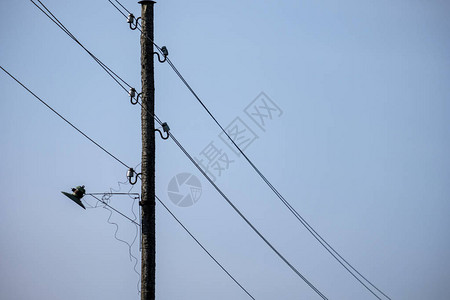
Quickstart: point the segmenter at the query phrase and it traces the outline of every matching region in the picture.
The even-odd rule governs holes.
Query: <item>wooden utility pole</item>
[[[141,198],[142,212],[142,256],[141,279],[141,300],[146,300],[155,299],[156,248],[155,217],[155,149],[154,112],[155,93],[154,80],[154,66],[153,53],[154,27],[153,21],[154,15],[154,1],[140,1],[141,7],[141,16],[142,32],[140,40],[141,44],[141,66],[142,88],[142,108],[141,112],[142,144]]]

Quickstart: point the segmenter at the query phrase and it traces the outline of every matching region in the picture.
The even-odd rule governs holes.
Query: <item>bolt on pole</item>
[[[142,213],[142,255],[141,278],[141,300],[146,300],[155,299],[156,250],[155,215],[155,150],[154,113],[155,96],[154,75],[153,45],[154,35],[154,26],[153,22],[154,14],[154,1],[138,1],[141,6],[141,19],[142,31],[140,39],[141,45],[142,107],[141,113],[142,145],[141,197]]]

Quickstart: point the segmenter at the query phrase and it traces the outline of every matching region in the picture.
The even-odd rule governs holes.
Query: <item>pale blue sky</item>
[[[298,212],[352,264],[393,299],[450,299],[449,218],[450,141],[450,38],[449,3],[445,1],[160,1],[155,5],[155,41],[166,46],[174,63],[225,127],[238,116],[260,137],[245,151]],[[128,247],[114,239],[115,227],[107,223],[109,213],[101,208],[82,211],[59,192],[84,183],[89,192],[103,192],[123,181],[127,170],[64,123],[2,72],[0,72],[1,181],[0,240],[0,299],[139,299],[136,287],[138,278],[128,257]],[[131,167],[140,163],[140,110],[98,65],[29,1],[0,1],[0,64],[63,115]],[[309,235],[242,158],[237,157],[220,141],[218,128],[166,64],[156,64],[156,112],[191,154],[197,156],[212,140],[235,160],[216,182],[256,227],[329,299],[374,299]],[[248,227],[170,141],[157,139],[157,194],[202,243],[256,299],[319,299]],[[202,251],[161,206],[157,204],[157,299],[249,299]],[[84,45],[133,86],[140,90],[140,49],[138,32],[129,30],[124,18],[105,0],[64,2],[51,0],[44,2]],[[167,196],[168,181],[181,172],[193,173],[202,181],[202,196],[193,207],[176,207]],[[262,131],[246,117],[243,109],[263,91],[284,111]],[[120,225],[118,237],[131,241],[134,237],[134,226],[115,214],[111,219]],[[130,199],[114,197],[111,204],[132,216]],[[137,1],[122,1],[137,16],[141,14]]]

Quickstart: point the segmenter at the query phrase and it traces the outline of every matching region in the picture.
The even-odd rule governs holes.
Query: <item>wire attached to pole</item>
[[[169,65],[180,79],[185,85],[222,131],[236,148],[240,152],[255,171],[263,180],[280,200],[298,220],[311,234],[336,260],[340,264],[362,285],[377,298],[381,300],[382,299],[357,276],[358,275],[373,288],[385,297],[390,300],[391,298],[364,276],[340,254],[308,223],[280,193],[264,175],[249,158],[230,136],[206,106],[169,58],[165,58]],[[151,41],[161,54],[163,54],[163,47],[161,48],[152,40],[148,36],[144,36]],[[158,53],[158,60],[161,61]]]

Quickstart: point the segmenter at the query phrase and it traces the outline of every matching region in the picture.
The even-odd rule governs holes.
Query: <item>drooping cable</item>
[[[130,262],[134,262],[133,270],[138,276],[136,287],[139,294],[140,294],[140,280],[141,278],[140,273],[137,268],[138,266],[138,258],[133,254],[133,250],[132,248],[136,241],[139,234],[139,228],[135,223],[135,231],[133,241],[129,242],[118,237],[117,235],[119,231],[119,224],[115,222],[111,221],[113,211],[105,206],[99,206],[108,211],[111,212],[107,220],[107,223],[115,226],[114,238],[120,242],[125,244],[128,248]],[[138,218],[134,211],[134,209],[136,202],[140,197],[139,193],[131,193],[134,187],[132,184],[126,193],[121,192],[123,187],[129,185],[128,179],[122,182],[120,181],[117,182],[117,188],[110,187],[108,192],[102,193],[98,193],[102,198],[105,202],[110,203],[112,197],[116,195],[126,195],[132,200],[131,211],[133,215],[133,219],[135,222]],[[91,208],[98,208],[100,203],[96,200],[96,205],[93,207],[89,204]],[[136,170],[140,163],[135,167]],[[94,193],[95,196],[97,193]]]
[[[184,154],[188,157],[205,177],[215,188],[229,204],[244,220],[254,231],[282,260],[285,263],[303,280],[320,296],[324,299],[327,299],[320,291],[299,272],[281,253],[277,251],[275,247],[263,236],[237,208],[209,177],[193,159],[192,157],[184,148],[173,135],[169,133],[173,140]],[[142,108],[148,113],[153,116],[156,121],[162,126],[162,123],[160,119],[154,114],[149,111],[140,103],[139,103]],[[160,51],[163,55],[162,49],[152,40],[148,36],[144,36]],[[139,31],[142,33],[142,30],[139,27]],[[120,11],[115,5],[113,6]],[[138,22],[137,26],[140,27]]]
[[[123,12],[110,0],[107,1],[112,5],[126,18],[127,18],[127,15]],[[121,5],[120,2],[119,4]],[[123,5],[122,7],[124,8]]]
[[[127,92],[127,90],[118,80],[122,81],[126,85],[131,88],[131,86],[127,83],[114,72],[109,68],[88,50],[78,41],[75,37],[46,7],[40,0],[37,0],[44,8],[48,13],[47,13],[41,8],[32,0],[29,0],[37,7],[58,26],[86,51],[106,72]],[[167,60],[169,64],[175,72],[189,89],[194,95],[201,103],[204,108],[208,111],[213,118],[214,118],[207,108],[182,76],[170,60]],[[219,123],[215,120],[216,122],[221,128],[232,142],[237,148],[237,146],[225,130],[221,127]],[[110,1],[108,0],[119,12],[121,12],[119,8]],[[161,48],[152,41],[156,48],[161,52]],[[120,2],[116,1],[120,6],[129,12]],[[238,146],[238,150],[242,152]],[[125,17],[127,16],[123,13],[122,13]],[[248,159],[245,154],[243,155]],[[253,165],[253,164],[249,161]]]
[[[167,211],[178,223],[191,237],[208,255],[231,279],[247,294],[250,298],[255,299],[235,278],[214,258],[211,254],[191,233],[182,223],[170,210],[160,199],[159,197],[155,195],[156,198],[159,202]]]
[[[318,290],[293,266],[265,239],[262,235],[242,214],[214,183],[209,177],[201,168],[184,148],[172,134],[170,135],[174,141],[178,146],[188,157],[196,166],[208,180],[219,192],[235,210],[247,223],[266,243],[295,273],[299,276],[317,293],[324,299],[328,299]],[[76,127],[46,103],[2,67],[0,65],[0,68],[24,88],[31,94],[50,109],[71,126],[88,139],[109,155],[114,158],[128,169],[130,168],[124,163],[117,158]],[[102,203],[129,220],[135,224],[139,224],[124,214],[112,207],[107,203],[105,201],[101,200],[94,195],[90,195]],[[155,120],[161,125],[162,123],[158,117],[154,115]]]
[[[355,275],[357,274],[371,286],[388,299],[392,299],[388,296],[357,270],[345,259],[304,219],[282,195],[256,166],[230,136],[228,132],[224,128],[218,121],[181,74],[169,58],[166,59],[168,63],[177,75],[214,121],[221,130],[223,132],[254,170],[295,217],[328,252],[362,285],[377,298],[381,300],[381,298],[360,279]],[[356,274],[351,271],[352,269]]]
[[[49,14],[48,14],[41,8],[32,0],[29,0],[37,7],[48,17],[76,42],[89,54],[93,57],[96,62],[126,91],[128,90],[111,74],[116,75],[120,80],[126,84],[131,88],[131,86],[129,85],[107,67],[97,58],[78,41],[64,26],[51,12],[40,0],[37,0]],[[319,291],[302,275],[298,271],[269,243],[265,239],[258,231],[255,231],[273,249],[283,261],[289,265],[294,272],[298,275],[314,290],[323,298],[326,299],[323,294]],[[241,216],[245,218],[234,206],[230,203]],[[247,221],[249,220],[245,219],[250,226],[255,230],[257,230]],[[160,52],[162,50],[152,41],[153,44],[157,47]]]
[[[124,80],[99,59],[91,52],[75,37],[49,9],[39,0],[37,0],[42,7],[41,7],[32,0],[30,0],[33,4],[53,22],[62,30],[73,40],[87,52],[108,74],[110,76],[128,93],[128,90],[124,85],[128,86],[128,88],[132,87]]]
[[[86,134],[74,125],[60,114],[43,100],[34,93],[27,87],[23,84],[15,77],[6,70],[1,66],[0,67],[1,69],[14,80],[33,96],[59,117],[77,131],[81,134],[91,142],[110,156],[117,161],[127,168],[129,168],[126,164],[119,159],[110,152],[96,142]]]
[[[114,1],[119,4],[128,14],[131,14],[131,12],[123,5],[117,0]]]
[[[42,8],[38,5],[32,0],[30,0],[33,4],[53,22],[71,38],[87,52],[102,68],[128,95],[129,91],[124,85],[129,86],[130,90],[134,90],[134,88],[118,75],[99,59],[80,42],[78,40],[62,23],[40,0],[36,0],[42,5]],[[139,101],[139,93],[137,99],[133,95],[131,98],[136,100],[131,103],[142,105]],[[109,1],[114,7],[126,17],[126,15],[115,5],[110,1]],[[153,44],[161,51],[163,50],[154,43]],[[123,7],[124,6],[117,1],[119,5]],[[162,124],[160,121],[160,125]]]
[[[140,227],[142,226],[134,220],[129,217],[123,213],[116,209],[110,205],[105,201],[103,199],[99,198],[95,195],[91,194],[87,194],[85,195],[89,195],[94,198],[98,201],[102,203],[104,205],[115,211],[117,213],[123,217],[127,219],[134,224]]]
[[[115,195],[122,195],[122,194],[127,196],[132,200],[132,204],[131,209],[133,216],[133,220],[136,221],[137,217],[134,211],[134,207],[137,199],[141,196],[137,193],[131,193],[131,191],[134,187],[133,184],[130,188],[127,193],[120,193],[121,185],[125,185],[128,184],[128,180],[127,180],[123,182],[118,182],[119,189],[117,190],[110,188],[110,191],[102,194],[102,200],[109,203],[111,198]],[[131,243],[125,241],[118,238],[117,235],[119,228],[118,224],[111,222],[110,223],[111,215],[108,219],[108,223],[116,226],[115,238],[123,243],[127,244],[129,252],[130,261],[136,260],[135,261],[137,264],[137,259],[132,253],[132,247],[137,240],[138,232],[138,226],[135,225],[135,234],[133,239]],[[134,271],[139,274],[136,269],[136,263],[135,266]]]
[[[371,293],[377,298],[381,300],[379,296],[361,280],[362,279],[380,293],[388,299],[392,299],[388,296],[363,275],[328,243],[293,207],[272,184],[256,166],[230,136],[229,134],[218,121],[183,76],[172,62],[168,56],[167,61],[169,65],[176,74],[214,121],[221,130],[244,157],[254,170],[268,186],[286,207],[311,234],[337,261],[341,265],[361,284]],[[147,36],[145,36],[148,40],[152,42],[159,52],[162,52],[161,48],[152,40]],[[137,22],[137,26],[141,34],[140,24]],[[129,12],[126,8],[122,6],[125,9]],[[357,275],[361,277],[360,279]],[[118,9],[122,14],[122,12]]]
[[[171,211],[160,199],[156,194],[155,197],[160,203],[167,211],[177,222],[194,240],[208,255],[234,282],[250,297],[253,299],[256,299],[229,273],[222,265],[212,255],[195,237],[183,224]],[[140,227],[141,225],[137,223],[127,216],[114,208],[105,201],[104,200],[99,198],[92,194],[85,194],[93,197],[106,206],[113,210]]]
[[[55,110],[51,107],[17,79],[7,71],[1,66],[0,67],[2,70],[19,84],[32,95],[47,107],[58,116],[86,138],[97,146],[102,150],[128,169],[130,168],[115,156],[108,151],[76,127],[69,121],[63,117]],[[193,235],[175,216],[165,205],[163,205],[182,227],[201,247],[213,260],[230,278],[253,299],[254,299],[247,291],[212,255]],[[89,194],[99,202],[103,204],[108,207],[134,224],[140,227],[140,224],[135,221],[116,209],[106,202],[92,194]],[[163,204],[159,198],[157,199]]]
[[[318,290],[313,284],[292,265],[272,244],[257,230],[254,226],[242,213],[229,199],[202,168],[198,164],[174,136],[172,133],[169,133],[170,136],[175,143],[180,149],[209,182],[234,210],[247,224],[266,244],[294,273],[298,276],[315,292],[323,299],[328,299],[325,295]]]

